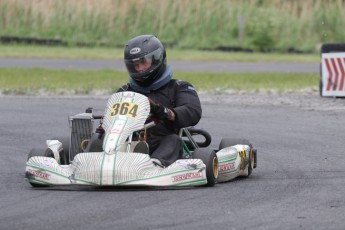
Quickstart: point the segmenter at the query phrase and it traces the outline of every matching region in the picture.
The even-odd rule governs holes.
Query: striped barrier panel
[[[345,97],[345,51],[340,53],[322,53],[321,72],[321,81],[322,81],[320,90],[322,96],[326,96]]]

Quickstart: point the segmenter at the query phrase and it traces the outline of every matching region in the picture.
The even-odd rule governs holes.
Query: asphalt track
[[[211,62],[213,61],[206,62],[184,61],[169,61],[169,65],[176,71],[180,71],[217,72],[267,72],[302,73],[319,73],[320,69],[320,63],[268,63],[262,62],[254,63],[232,62]],[[35,68],[60,69],[81,69],[86,70],[109,69],[125,71],[125,66],[122,60],[90,60],[82,59],[84,60],[76,59],[45,59],[23,58],[0,58],[0,68]]]
[[[258,167],[249,178],[239,179],[209,188],[171,189],[142,189],[138,190],[61,188],[51,189],[34,189],[24,179],[25,162],[30,148],[44,146],[44,140],[53,136],[67,135],[68,129],[68,116],[81,112],[90,105],[101,113],[108,99],[104,97],[0,97],[1,120],[0,157],[0,229],[33,229],[37,230],[74,229],[92,230],[97,229],[227,229],[345,229],[345,172],[344,168],[345,158],[344,150],[345,124],[345,101],[341,99],[321,98],[316,93],[312,95],[218,95],[201,95],[203,110],[203,117],[197,127],[207,129],[213,137],[212,146],[216,148],[222,137],[247,137],[258,150]]]

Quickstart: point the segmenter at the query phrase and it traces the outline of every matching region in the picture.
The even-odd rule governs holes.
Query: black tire
[[[187,128],[190,133],[192,136],[197,135],[203,136],[205,140],[202,142],[196,142],[199,148],[205,148],[209,146],[212,141],[211,135],[205,130],[201,129],[197,129],[193,127],[189,127],[191,128]]]
[[[28,159],[34,156],[42,156],[46,157],[55,158],[54,155],[54,153],[48,148],[44,149],[38,148],[34,148],[32,149],[31,149],[28,155]]]
[[[54,137],[49,140],[57,140],[61,142],[62,144],[63,151],[60,154],[60,164],[63,165],[68,165],[70,163],[69,158],[70,140],[70,138],[68,137]]]
[[[206,172],[207,184],[204,186],[210,187],[215,185],[217,181],[218,177],[218,159],[215,150],[208,148],[197,148],[193,153],[193,158],[196,159],[201,159],[206,166]]]
[[[96,133],[92,135],[88,143],[88,144],[85,149],[85,152],[102,152],[103,150],[103,143],[104,135],[102,134]]]
[[[254,157],[254,163],[253,168],[257,168],[257,149],[253,149]]]
[[[252,149],[252,145],[249,140],[248,140],[244,138],[223,138],[220,143],[219,146],[219,150],[220,150],[227,147],[233,146],[238,144],[249,145]]]
[[[252,173],[253,170],[256,166],[255,160],[256,150],[251,148],[250,150],[249,157],[248,169],[248,173],[247,177],[249,177]]]
[[[38,148],[34,148],[32,149],[31,149],[28,155],[27,161],[28,160],[30,160],[28,159],[34,156],[45,156],[45,150],[47,149]]]
[[[250,141],[244,138],[223,138],[220,143],[219,147],[219,151],[220,150],[227,147],[233,146],[239,144],[246,145],[250,146],[249,160],[248,171],[248,176],[250,176],[253,170],[253,169],[257,167],[257,150],[255,149],[253,149],[253,147]]]
[[[61,154],[59,156],[61,165],[69,164],[69,138],[65,137],[53,137],[55,138],[50,138],[50,140],[57,140],[61,142],[62,143],[63,151],[59,153]],[[35,148],[31,149],[28,155],[28,160],[30,157],[37,156],[43,156],[48,157],[55,158],[53,153],[50,149],[46,148],[47,149],[39,148]]]

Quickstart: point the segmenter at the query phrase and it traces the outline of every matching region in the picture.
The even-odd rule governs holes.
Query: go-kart
[[[130,92],[114,93],[109,99],[103,116],[95,116],[90,108],[83,113],[70,117],[70,138],[52,138],[46,141],[46,148],[40,149],[32,149],[29,153],[25,171],[25,176],[28,182],[34,187],[43,187],[57,185],[115,186],[212,186],[216,183],[228,181],[240,176],[249,176],[256,165],[256,151],[246,139],[223,139],[220,144],[219,150],[208,148],[212,137],[204,130],[191,127],[181,129],[178,133],[183,142],[180,159],[167,167],[163,167],[150,158],[145,140],[146,130],[153,126],[154,122],[147,123],[150,111],[150,106],[148,98],[138,93]],[[100,151],[89,151],[91,136],[101,128],[94,129],[94,122],[97,118],[101,120],[101,126],[104,133],[104,138],[101,143]],[[203,136],[204,142],[195,140],[195,136]]]

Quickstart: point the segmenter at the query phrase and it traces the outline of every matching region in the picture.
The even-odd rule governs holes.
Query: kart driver
[[[130,91],[137,92],[146,96],[149,98],[152,116],[159,121],[155,126],[147,130],[149,153],[154,162],[163,166],[168,166],[177,160],[180,156],[183,145],[182,141],[177,133],[180,128],[196,125],[200,120],[202,112],[200,101],[197,93],[191,84],[187,82],[173,79],[173,73],[170,67],[167,65],[165,48],[159,39],[152,35],[141,35],[129,40],[125,47],[124,54],[124,61],[130,78],[128,83],[120,88],[117,92]]]

